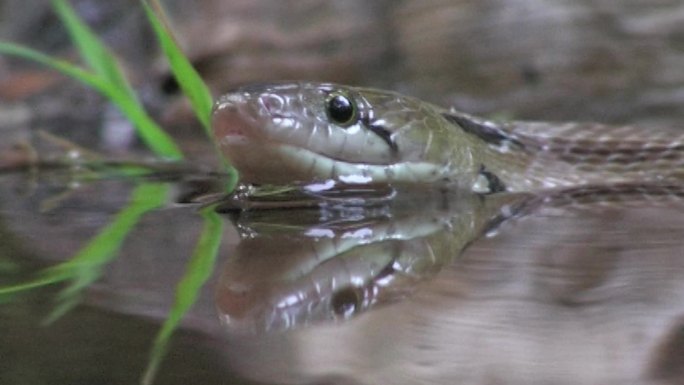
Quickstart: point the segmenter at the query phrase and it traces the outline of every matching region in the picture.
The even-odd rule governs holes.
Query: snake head
[[[328,84],[308,83],[282,83],[244,87],[221,97],[215,105],[213,116],[213,130],[215,138],[224,155],[239,171],[243,182],[257,184],[325,183],[330,181],[348,184],[426,183],[445,178],[450,174],[450,162],[441,158],[445,156],[445,144],[435,139],[446,129],[441,116],[432,105],[392,92]]]

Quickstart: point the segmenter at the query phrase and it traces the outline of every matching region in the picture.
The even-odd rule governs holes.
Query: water
[[[321,209],[256,210],[241,214],[222,208],[222,247],[213,270],[169,345],[154,383],[252,384],[496,383],[519,384],[680,384],[684,376],[684,250],[684,209],[678,187],[623,188],[608,191],[575,192],[556,196],[499,195],[484,197],[436,192],[402,195],[391,201],[374,198],[368,208],[344,204],[341,198]],[[143,183],[163,185],[166,193],[159,206],[143,215],[112,258],[68,270],[84,282],[63,293],[70,281],[0,297],[0,384],[128,384],[140,382],[152,357],[154,339],[174,305],[177,287],[196,266],[189,261],[204,225],[198,204],[185,204],[194,189],[219,186],[209,178],[186,177],[170,181],[117,178],[74,184],[73,175],[53,171],[41,174],[17,173],[0,176],[0,287],[35,279],[46,268],[67,261],[128,206],[131,194]]]

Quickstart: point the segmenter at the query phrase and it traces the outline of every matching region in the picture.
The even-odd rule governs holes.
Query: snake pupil
[[[331,307],[335,314],[342,317],[347,318],[353,315],[357,312],[361,310],[361,304],[363,297],[362,288],[347,287],[335,293],[331,299]]]
[[[327,109],[329,117],[336,123],[340,125],[347,125],[353,122],[353,119],[355,115],[355,107],[352,101],[344,95],[337,94],[329,97],[327,104]]]

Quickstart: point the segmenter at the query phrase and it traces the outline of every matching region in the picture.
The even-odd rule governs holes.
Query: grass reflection
[[[80,303],[83,291],[100,278],[106,266],[115,259],[126,237],[132,232],[143,216],[163,206],[167,203],[171,185],[167,183],[147,183],[139,184],[133,191],[129,203],[117,213],[113,220],[106,226],[69,260],[39,272],[38,277],[27,282],[0,288],[0,304],[12,300],[15,295],[21,292],[63,282],[69,282],[56,297],[57,303],[55,307],[42,323],[49,324],[58,319]],[[186,314],[196,302],[203,286],[213,273],[224,230],[223,220],[212,205],[200,210],[203,221],[203,229],[183,276],[176,287],[175,299],[166,319],[153,342],[148,365],[141,379],[142,384],[152,384],[162,361],[165,357],[170,340]]]
[[[221,218],[215,211],[213,206],[209,206],[200,211],[204,221],[202,233],[187,267],[185,274],[177,286],[174,303],[163,325],[155,339],[151,353],[149,363],[143,378],[142,383],[146,385],[152,384],[161,363],[165,355],[170,340],[174,332],[178,327],[180,322],[197,300],[201,289],[213,273],[223,233],[223,222]]]
[[[2,288],[0,288],[0,298],[19,292],[65,281],[70,281],[69,286],[62,290],[58,298],[63,303],[71,303],[74,297],[100,277],[103,267],[115,257],[123,242],[144,214],[161,206],[166,202],[169,189],[168,184],[144,183],[134,189],[129,204],[116,215],[113,221],[102,230],[68,261],[49,268],[40,273],[38,278],[27,282]],[[65,309],[58,307],[57,313],[64,313]],[[54,314],[49,318],[54,319]]]

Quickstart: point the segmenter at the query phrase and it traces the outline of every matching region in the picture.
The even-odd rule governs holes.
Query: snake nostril
[[[266,112],[272,115],[278,115],[282,113],[285,103],[282,97],[272,94],[264,94],[259,97],[260,103],[266,111]]]

